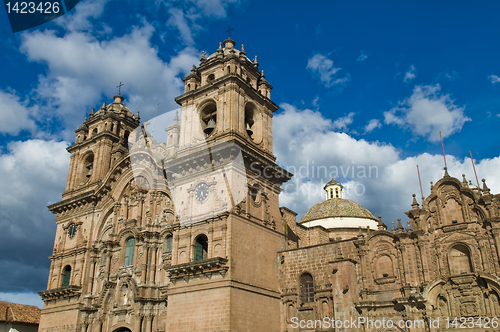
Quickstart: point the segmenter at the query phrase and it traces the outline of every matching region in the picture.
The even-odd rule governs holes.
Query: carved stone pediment
[[[47,290],[38,292],[38,293],[42,298],[45,301],[58,299],[76,296],[80,296],[82,287],[73,285],[62,287],[55,289]]]
[[[477,277],[473,274],[462,274],[464,275],[454,276],[450,277],[450,278],[453,283],[458,285],[463,284],[471,284],[475,282],[476,278]]]
[[[220,257],[216,257],[208,259],[181,264],[179,264],[167,267],[165,269],[171,281],[175,283],[176,280],[181,279],[189,280],[190,277],[201,275],[206,275],[209,279],[214,272],[219,272],[223,277],[228,270],[227,263],[227,259]]]

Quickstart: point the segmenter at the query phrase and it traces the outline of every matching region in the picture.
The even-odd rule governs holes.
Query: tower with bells
[[[68,148],[71,158],[67,186],[61,201],[48,207],[56,216],[57,228],[47,289],[39,293],[45,302],[39,327],[41,332],[117,332],[191,331],[277,331],[280,327],[279,251],[286,248],[287,227],[278,199],[282,186],[292,175],[276,164],[272,149],[272,116],[279,107],[270,100],[271,87],[258,67],[257,59],[250,60],[229,37],[211,56],[202,55],[199,66],[184,78],[185,92],[175,99],[182,108],[165,129],[167,141],[159,144],[149,132],[146,123],[140,127],[140,119],[127,108],[120,93],[114,97],[114,102],[92,111],[81,127],[76,130],[75,144]]]
[[[193,66],[192,72],[183,79],[185,86],[184,93],[175,100],[181,107],[179,122],[167,128],[167,132],[173,132],[173,128],[179,128],[177,141],[166,143],[175,146],[175,152],[165,163],[169,189],[174,197],[178,223],[173,234],[171,262],[164,266],[170,280],[166,292],[168,298],[167,315],[167,331],[201,330],[232,331],[275,331],[279,329],[280,301],[277,252],[285,248],[285,229],[278,198],[282,184],[291,178],[291,174],[275,164],[272,137],[272,117],[278,106],[270,100],[271,85],[266,81],[263,71],[259,71],[257,57],[252,61],[247,57],[243,46],[238,51],[233,40],[229,38],[220,44],[216,52],[208,56],[203,52],[199,66]]]

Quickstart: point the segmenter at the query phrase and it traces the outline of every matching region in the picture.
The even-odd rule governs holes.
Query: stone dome
[[[358,203],[348,199],[338,198],[331,198],[317,204],[310,208],[303,217],[300,222],[301,224],[315,220],[331,218],[357,218],[377,220],[372,213]]]

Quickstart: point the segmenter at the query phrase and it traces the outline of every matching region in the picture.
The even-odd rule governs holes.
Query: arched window
[[[333,198],[333,189],[330,189],[330,198]]]
[[[451,248],[449,253],[449,257],[450,273],[453,275],[466,274],[472,272],[472,267],[470,257],[470,251],[465,245],[461,244],[457,244]]]
[[[126,241],[125,258],[124,262],[124,266],[132,266],[133,264],[133,260],[135,244],[135,239],[132,237]]]
[[[339,198],[339,190],[337,187],[335,190],[336,194],[336,198]]]
[[[313,277],[309,274],[305,273],[307,274],[303,274],[300,278],[300,286],[301,302],[305,303],[308,302],[314,302],[314,288]]]
[[[208,254],[208,240],[206,236],[205,235],[201,235],[199,236],[198,236],[195,242],[194,259],[194,261],[202,260],[207,258]]]
[[[60,286],[64,287],[69,285],[71,276],[71,265],[70,267],[69,265],[65,267],[63,273],[63,278],[62,285]]]
[[[388,256],[387,255],[383,255],[378,258],[376,262],[377,262],[376,268],[377,274],[376,278],[392,277],[394,274],[392,259]]]
[[[170,253],[172,250],[172,236],[167,236],[165,242],[165,249],[164,251],[168,253]]]

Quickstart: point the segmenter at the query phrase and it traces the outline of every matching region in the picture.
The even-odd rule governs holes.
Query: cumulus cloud
[[[500,77],[496,75],[491,75],[488,77],[490,82],[493,84],[499,83],[500,81]]]
[[[442,155],[433,155],[426,153],[414,156],[403,158],[394,146],[376,141],[370,142],[363,139],[356,139],[345,133],[336,132],[332,121],[323,117],[320,112],[308,110],[300,110],[290,104],[282,104],[284,111],[273,118],[275,152],[278,164],[295,174],[292,180],[286,184],[280,198],[280,205],[288,207],[297,212],[299,218],[314,204],[324,200],[323,186],[330,180],[332,176],[344,184],[347,198],[355,200],[370,210],[375,216],[382,215],[385,223],[389,225],[398,218],[407,219],[403,212],[410,210],[414,192],[420,199],[420,190],[416,168],[419,164],[425,195],[430,193],[430,180],[435,182],[444,175]],[[485,177],[490,188],[495,192],[500,191],[500,182],[495,175],[500,164],[500,157],[482,160],[477,163],[477,169],[480,177]],[[473,179],[473,172],[469,158],[461,159],[448,155],[447,160],[450,174],[460,179],[462,174],[466,174],[468,179]]]
[[[0,133],[13,135],[17,135],[21,130],[27,130],[32,132],[37,128],[33,117],[36,116],[37,110],[37,106],[29,106],[29,100],[21,100],[21,98],[15,91],[11,90],[4,91],[0,90]]]
[[[344,131],[347,131],[347,126],[351,124],[352,124],[355,113],[354,112],[350,112],[347,116],[336,119],[333,123],[333,127],[336,129]]]
[[[441,86],[438,84],[434,86],[416,86],[411,96],[403,101],[396,107],[384,113],[384,122],[387,124],[394,124],[404,128],[408,128],[412,131],[414,135],[424,137],[431,141],[438,141],[440,130],[444,138],[461,130],[465,122],[472,120],[464,114],[465,107],[460,107],[455,104],[448,94],[441,94]]]
[[[130,33],[109,40],[100,41],[88,32],[70,32],[59,38],[54,31],[35,32],[23,35],[21,49],[27,56],[30,61],[45,63],[48,68],[47,76],[41,76],[36,91],[38,98],[44,102],[46,111],[59,116],[68,127],[75,128],[80,125],[92,106],[100,106],[102,94],[106,95],[109,101],[116,92],[116,85],[121,81],[125,84],[122,90],[126,97],[127,106],[134,111],[140,110],[145,119],[153,117],[158,102],[162,110],[167,111],[178,108],[173,99],[182,92],[183,83],[180,77],[189,71],[193,63],[198,61],[197,51],[192,48],[185,48],[167,62],[163,61],[158,54],[158,49],[149,42],[154,32],[153,26],[145,22],[142,26],[134,27]]]
[[[346,76],[341,77],[337,73],[343,69],[339,67],[334,67],[334,62],[322,54],[314,54],[308,61],[307,67],[313,75],[319,79],[326,87],[330,87],[338,85],[345,85],[350,79],[349,74],[344,75]]]
[[[379,128],[382,126],[380,122],[380,120],[376,119],[371,119],[367,125],[366,125],[364,129],[366,133],[372,132],[374,129]]]
[[[95,22],[91,22],[90,19],[95,19],[101,16],[104,12],[105,4],[110,0],[89,0],[85,1],[80,1],[76,7],[71,11],[67,14],[62,16],[55,20],[56,23],[61,26],[70,31],[76,31],[87,30],[91,31],[95,29],[96,26],[100,26]]]
[[[60,200],[61,195],[64,190],[69,166],[69,155],[65,149],[69,144],[65,142],[35,140],[13,142],[7,145],[7,150],[0,154],[0,173],[9,175],[3,177],[0,189],[0,227],[2,231],[0,235],[0,251],[3,255],[0,259],[0,280],[0,297],[5,298],[5,293],[19,293],[34,292],[45,289],[50,265],[48,258],[52,251],[55,228],[54,216],[49,212],[46,206]],[[12,301],[12,297],[5,300]]]
[[[366,55],[365,52],[361,50],[360,53],[360,54],[356,60],[357,61],[365,61],[368,57],[367,53]]]
[[[404,78],[404,82],[408,82],[412,80],[416,77],[416,69],[414,65],[411,65],[407,72],[405,74]]]

